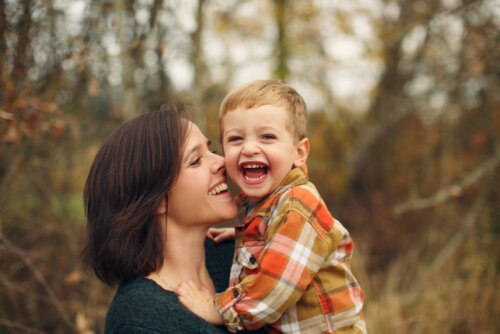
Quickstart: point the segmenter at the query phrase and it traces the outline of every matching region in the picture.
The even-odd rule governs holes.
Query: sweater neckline
[[[172,294],[176,296],[178,295],[173,291],[165,289],[156,282],[154,280],[144,277],[139,277],[136,279],[139,279],[146,282],[146,284],[153,284],[151,285],[155,287],[155,289],[159,289],[164,292],[170,294]]]

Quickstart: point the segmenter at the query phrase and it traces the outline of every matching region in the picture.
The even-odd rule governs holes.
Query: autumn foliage
[[[79,254],[86,233],[82,199],[83,186],[94,155],[107,134],[124,120],[180,97],[193,102],[193,118],[217,146],[218,136],[217,108],[225,93],[239,81],[272,77],[285,80],[302,92],[310,109],[308,129],[311,142],[309,172],[334,216],[350,230],[355,243],[354,271],[367,295],[364,312],[370,333],[495,333],[500,331],[500,151],[500,14],[493,1],[375,1],[363,8],[363,2],[350,1],[350,6],[326,2],[275,0],[267,2],[199,0],[191,7],[164,1],[84,1],[77,3],[28,0],[0,0],[0,333],[102,333],[106,311],[115,291],[81,269]],[[341,41],[347,41],[356,56],[344,56]]]

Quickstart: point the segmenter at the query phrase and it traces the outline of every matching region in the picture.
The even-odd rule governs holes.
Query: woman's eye
[[[188,165],[190,166],[194,166],[198,165],[201,161],[201,157],[196,158],[193,162],[192,162]]]

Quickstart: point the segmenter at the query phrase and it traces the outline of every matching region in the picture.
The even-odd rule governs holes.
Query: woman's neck
[[[179,283],[190,280],[192,280],[196,285],[205,287],[210,292],[215,293],[213,284],[205,265],[205,254],[204,241],[206,234],[206,230],[202,228],[179,231],[174,228],[167,228],[166,239],[164,250],[164,259],[162,268],[147,277],[152,279],[165,288],[175,291]]]

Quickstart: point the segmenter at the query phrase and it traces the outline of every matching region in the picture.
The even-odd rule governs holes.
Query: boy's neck
[[[269,195],[268,193],[267,195],[262,197],[256,198],[252,198],[248,197],[248,200],[250,205],[254,205],[255,203],[255,205],[263,200],[263,199],[268,197]]]
[[[248,198],[249,199],[248,206],[246,206],[246,210],[245,215],[247,215],[260,203],[266,198],[270,195],[269,194],[263,197],[257,198],[252,199]]]

